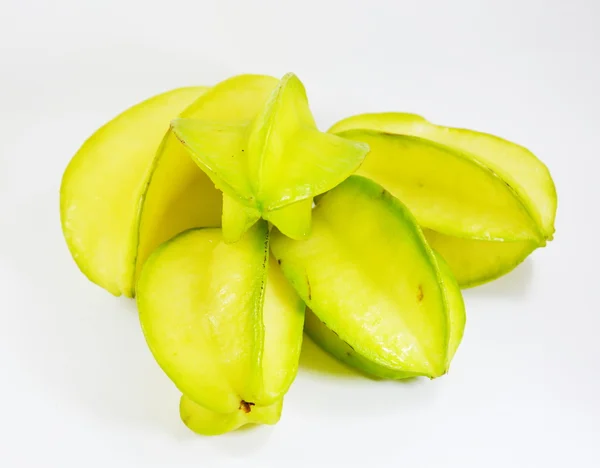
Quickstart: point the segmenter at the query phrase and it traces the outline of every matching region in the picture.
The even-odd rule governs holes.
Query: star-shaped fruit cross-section
[[[309,235],[312,204],[312,198],[331,189],[343,181],[359,167],[369,150],[368,145],[319,131],[310,110],[304,86],[296,76],[290,73],[280,80],[252,119],[239,119],[230,121],[180,118],[172,122],[172,130],[189,152],[192,158],[224,194],[223,215],[223,236],[229,242],[235,241],[261,217],[271,222],[283,233],[295,239],[305,238]]]

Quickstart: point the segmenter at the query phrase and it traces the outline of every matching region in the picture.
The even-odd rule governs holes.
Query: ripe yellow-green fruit
[[[141,242],[136,271],[138,275],[141,267],[148,256],[158,245],[183,230],[195,227],[216,227],[229,224],[231,218],[227,216],[227,206],[231,205],[231,198],[215,188],[213,183],[191,158],[189,153],[173,132],[169,132],[163,140],[161,152],[157,159],[153,175],[140,208],[142,226],[154,227],[156,232],[157,219],[161,219],[173,210],[174,205],[180,206],[187,216],[188,222],[174,233],[171,228],[169,237],[163,236],[158,244],[153,238],[148,243]],[[222,122],[245,121],[253,117],[277,83],[276,79],[268,76],[245,74],[227,79],[209,90],[181,113],[180,118],[214,122]],[[182,200],[186,199],[186,192],[205,192],[207,186],[218,196],[188,197],[189,203],[173,203],[172,198]],[[210,212],[211,224],[201,222],[204,210]],[[169,191],[164,190],[165,185],[169,186]],[[173,224],[167,223],[166,230]],[[241,222],[236,215],[235,222]],[[218,134],[211,137],[217,139]]]
[[[260,220],[237,243],[224,243],[220,229],[201,229],[186,231],[155,250],[144,266],[137,287],[137,299],[140,321],[148,344],[159,365],[187,398],[208,411],[224,415],[225,426],[238,424],[236,414],[242,409],[251,412],[254,407],[268,408],[282,398],[296,375],[301,344],[304,313],[304,304],[284,278],[275,261],[269,254],[269,235],[267,223]]]
[[[278,400],[270,405],[264,407],[253,405],[247,403],[241,404],[237,411],[225,414],[212,411],[195,403],[183,394],[180,401],[180,415],[182,420],[188,428],[197,433],[203,435],[218,435],[235,430],[245,425],[252,424],[261,424],[274,425],[279,421],[281,414],[283,403],[283,399]]]
[[[338,133],[352,129],[367,129],[394,134],[419,137],[454,149],[473,159],[498,175],[520,198],[531,216],[538,225],[545,238],[552,239],[557,207],[557,197],[555,185],[548,169],[535,155],[522,146],[490,134],[464,129],[436,125],[417,115],[405,113],[376,113],[352,116],[337,123],[329,130],[333,133]]]
[[[134,296],[135,270],[155,247],[172,235],[192,226],[219,226],[221,196],[207,177],[200,172],[195,184],[187,184],[184,180],[174,184],[172,179],[157,177],[155,173],[157,162],[166,153],[179,150],[168,141],[161,143],[169,128],[170,121],[209,89],[204,87],[177,89],[158,95],[130,108],[95,132],[83,145],[70,162],[63,176],[60,193],[60,207],[62,228],[69,250],[82,272],[92,281],[115,295]],[[141,209],[146,203],[148,186],[152,180],[153,192],[160,193],[162,210],[153,210],[149,219],[142,220]]]
[[[555,187],[547,167],[526,149],[513,143],[488,134],[467,130],[437,126],[414,114],[384,113],[358,115],[342,120],[329,130],[344,137],[366,142],[371,146],[371,151],[358,172],[380,183],[407,205],[423,228],[430,243],[445,259],[462,287],[474,286],[494,279],[510,271],[525,259],[533,250],[546,244],[553,236],[557,202]]]
[[[408,209],[379,185],[365,177],[353,176],[318,200],[313,216],[313,232],[307,241],[295,241],[275,231],[271,246],[284,274],[314,314],[307,317],[307,332],[329,352],[366,372],[387,378],[403,378],[420,375],[438,377],[445,373],[462,337],[465,315],[461,293],[452,276],[427,243],[423,234]]]
[[[424,229],[423,231],[431,247],[443,257],[453,273],[460,286],[464,288],[476,286],[493,280],[511,271],[539,246],[538,242],[534,240],[506,241],[493,241],[477,240],[446,235],[432,230]]]
[[[190,152],[193,159],[231,200],[224,202],[223,228],[225,240],[236,241],[244,231],[261,217],[271,222],[287,235],[296,239],[306,238],[310,230],[310,213],[313,197],[329,190],[341,182],[359,166],[368,151],[366,144],[344,139],[318,130],[309,108],[304,86],[294,74],[288,74],[278,81],[260,103],[258,99],[250,104],[236,97],[230,101],[221,95],[230,85],[229,80],[218,85],[204,96],[205,100],[212,98],[219,101],[221,108],[242,106],[245,111],[244,118],[217,119],[202,117],[176,119],[173,123],[173,131]]]

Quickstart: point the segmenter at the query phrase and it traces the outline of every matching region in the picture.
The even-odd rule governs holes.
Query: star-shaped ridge
[[[235,241],[261,217],[268,220],[288,236],[299,239],[307,236],[310,230],[312,198],[331,189],[343,181],[359,167],[368,152],[366,144],[342,138],[336,135],[319,131],[309,108],[305,89],[298,77],[289,73],[276,83],[261,105],[257,105],[259,99],[249,99],[256,109],[248,109],[228,120],[207,118],[197,119],[180,118],[172,122],[172,130],[189,152],[192,158],[224,193],[223,222],[223,236],[230,241]],[[220,84],[215,87],[212,94],[213,103],[218,102]]]

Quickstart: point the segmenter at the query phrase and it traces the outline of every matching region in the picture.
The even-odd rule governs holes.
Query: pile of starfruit
[[[175,89],[133,106],[93,134],[72,159],[62,179],[60,207],[64,235],[72,255],[84,275],[114,295],[136,296],[142,330],[157,362],[181,392],[180,414],[187,427],[201,434],[220,434],[250,423],[275,424],[280,418],[284,396],[296,376],[303,331],[331,355],[368,375],[386,379],[403,379],[418,376],[436,378],[446,373],[463,335],[466,314],[460,289],[490,281],[508,272],[553,237],[557,198],[554,185],[547,167],[525,148],[489,134],[434,125],[418,115],[399,113],[364,114],[346,118],[324,133],[318,129],[309,107],[304,86],[295,75],[289,73],[280,80],[268,76],[246,75],[233,77],[213,86]]]

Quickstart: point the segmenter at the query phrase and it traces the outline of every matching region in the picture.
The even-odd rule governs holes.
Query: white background
[[[600,3],[596,0],[308,1],[196,1],[56,0],[48,1],[0,0],[0,467],[207,467],[386,466],[425,467],[600,467],[600,284],[599,263]],[[550,168],[558,187],[559,207],[556,239],[507,277],[465,293],[468,310],[467,332],[449,375],[435,381],[374,382],[346,370],[306,342],[299,375],[287,397],[283,417],[278,426],[254,428],[216,438],[197,437],[178,420],[178,392],[154,362],[143,340],[133,302],[112,297],[82,277],[69,255],[61,235],[58,209],[60,176],[70,158],[88,135],[118,112],[151,95],[182,85],[210,84],[234,74],[252,72],[280,75],[293,70],[306,84],[313,111],[324,129],[343,116],[359,112],[389,110],[414,111],[440,123],[496,133],[531,148]]]

